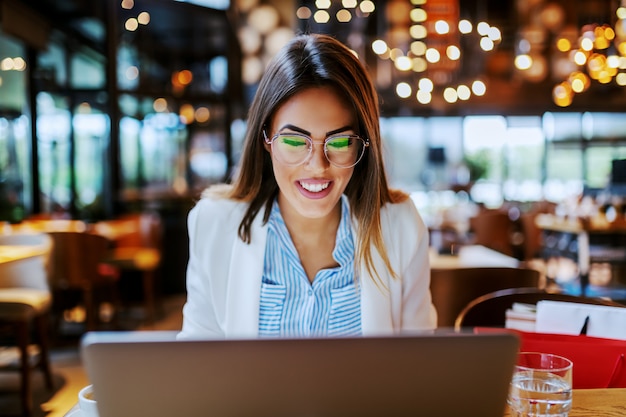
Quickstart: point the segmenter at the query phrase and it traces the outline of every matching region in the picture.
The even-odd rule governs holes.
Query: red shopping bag
[[[626,388],[626,341],[622,340],[591,337],[584,335],[568,335],[526,332],[510,329],[482,328],[478,327],[473,330],[480,333],[499,331],[515,332],[520,338],[520,351],[531,351],[551,353],[566,357],[573,362],[573,389],[599,388]]]

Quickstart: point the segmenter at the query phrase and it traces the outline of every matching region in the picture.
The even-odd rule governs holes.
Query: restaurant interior
[[[463,308],[475,298],[504,288],[526,287],[618,305],[626,304],[626,0],[297,0],[0,0],[0,341],[0,368],[12,371],[0,373],[0,415],[64,416],[76,402],[77,391],[88,382],[76,350],[81,336],[87,330],[180,329],[188,249],[186,215],[208,185],[229,181],[236,172],[246,128],[247,110],[266,63],[295,33],[327,32],[344,42],[367,65],[380,97],[381,127],[386,167],[392,185],[408,191],[430,231],[433,300],[439,311],[439,327],[454,327]],[[20,370],[21,353],[13,339],[22,331],[36,341],[47,340],[48,348],[29,343],[28,354],[44,372]],[[31,287],[28,309],[12,291],[15,287]],[[511,282],[486,283],[489,274],[511,278]]]

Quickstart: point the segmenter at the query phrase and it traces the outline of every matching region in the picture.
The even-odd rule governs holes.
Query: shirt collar
[[[341,265],[345,265],[349,262],[352,262],[354,258],[354,242],[352,232],[352,228],[350,207],[348,199],[346,195],[341,195],[341,217],[336,236],[335,247],[333,253],[334,259]],[[289,234],[286,230],[286,226],[283,218],[276,198],[273,203],[268,223],[269,227],[277,231],[277,228],[282,228],[284,233],[276,233],[281,240],[284,247],[292,248],[295,253],[295,248]]]

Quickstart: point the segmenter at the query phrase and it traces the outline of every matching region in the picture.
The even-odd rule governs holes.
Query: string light
[[[626,0],[621,0],[621,4],[615,12],[616,21],[614,26],[604,23],[589,23],[577,29],[575,25],[566,25],[564,10],[555,4],[546,4],[541,15],[549,17],[544,24],[544,32],[520,31],[521,38],[517,44],[517,52],[514,64],[519,73],[530,81],[541,81],[548,76],[548,67],[552,69],[552,77],[558,81],[552,90],[553,103],[561,107],[566,107],[572,104],[576,95],[583,93],[590,89],[594,83],[604,85],[613,84],[624,87],[626,79]],[[549,38],[552,45],[552,53],[546,58],[540,53],[544,41]]]
[[[486,85],[478,79],[469,81],[472,87],[462,83],[457,84],[453,83],[464,56],[460,44],[460,37],[474,34],[474,24],[468,20],[458,18],[458,4],[446,2],[446,7],[441,7],[441,1],[413,0],[409,15],[410,21],[405,31],[410,39],[409,47],[406,53],[400,45],[406,44],[406,36],[402,31],[403,19],[390,18],[390,27],[386,39],[376,39],[371,43],[372,51],[382,60],[391,60],[395,68],[402,73],[420,74],[415,81],[417,89],[414,96],[417,102],[425,105],[430,104],[435,97],[441,97],[449,104],[468,100],[473,96],[480,96],[486,94]],[[481,20],[475,27],[480,49],[484,52],[492,51],[501,41],[501,33],[499,29]],[[405,8],[404,0],[398,0],[388,3],[388,16],[397,16],[400,9]],[[400,75],[396,88],[396,94],[402,98],[408,98],[405,85],[408,81]],[[416,78],[412,74],[409,78]]]
[[[296,12],[296,17],[301,20],[313,19],[315,23],[322,24],[326,24],[330,22],[334,19],[341,23],[348,23],[355,17],[367,17],[376,10],[376,4],[370,0],[360,0],[362,1],[352,0],[333,1],[327,0],[316,0],[314,10],[306,6],[300,6]],[[333,3],[340,8],[333,15],[329,10],[333,7]]]
[[[566,80],[553,87],[553,100],[558,106],[566,107],[572,104],[575,96],[588,90],[593,82],[606,85],[614,82],[619,86],[624,86],[626,74],[626,31],[623,31],[625,24],[623,8],[619,8],[616,13],[617,17],[616,29],[607,24],[588,24],[581,28],[576,50],[572,47],[568,48],[562,39],[557,40],[557,48],[564,53],[568,53],[576,67],[568,76]]]
[[[486,85],[480,79],[453,82],[465,56],[460,44],[460,36],[470,36],[477,39],[479,50],[486,53],[494,50],[501,41],[501,33],[498,28],[482,21],[475,25],[467,19],[459,19],[459,6],[457,1],[435,0],[391,0],[384,3],[386,10],[388,28],[386,38],[374,39],[370,46],[379,59],[391,61],[393,69],[399,73],[395,87],[396,95],[404,100],[414,96],[416,102],[427,105],[438,97],[449,103],[468,100],[475,96],[483,96],[486,92]],[[376,3],[369,0],[316,0],[313,7],[303,5],[297,8],[296,17],[301,20],[312,20],[318,24],[326,24],[335,20],[340,23],[347,23],[356,17],[362,18],[367,17],[376,10]]]

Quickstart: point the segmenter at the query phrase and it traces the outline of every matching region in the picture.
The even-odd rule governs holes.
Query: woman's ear
[[[266,141],[264,137],[263,139],[263,146],[265,150],[269,153],[271,153],[271,144]]]
[[[264,147],[266,151],[272,153],[270,152],[271,148],[271,143],[268,143],[269,141],[266,131],[266,127],[264,125],[261,133]]]

